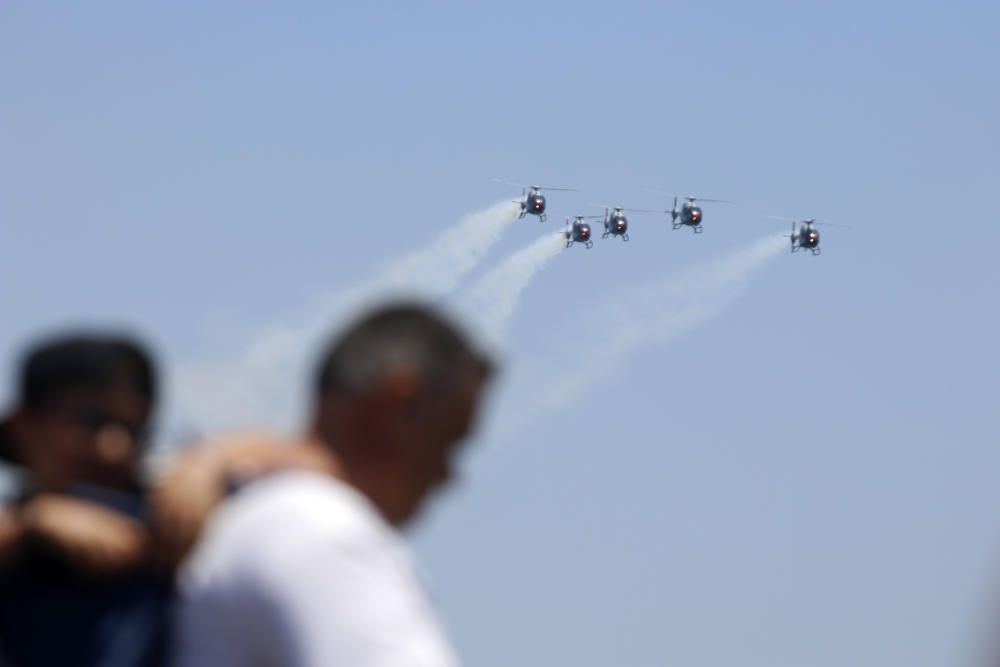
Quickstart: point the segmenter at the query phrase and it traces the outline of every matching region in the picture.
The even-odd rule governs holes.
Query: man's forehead
[[[477,403],[487,382],[487,378],[480,373],[470,372],[464,372],[442,386],[426,386],[425,399],[445,409],[466,408],[472,406]]]
[[[440,401],[441,406],[454,427],[461,431],[469,428],[477,413],[486,385],[485,377],[480,376],[470,376],[456,386],[450,396],[450,400]]]
[[[478,402],[483,396],[490,383],[492,377],[492,373],[477,369],[466,374],[466,376],[460,384],[460,392],[465,399],[473,404]]]

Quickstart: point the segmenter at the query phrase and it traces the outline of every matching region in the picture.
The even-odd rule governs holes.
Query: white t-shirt
[[[180,575],[180,603],[176,646],[178,667],[322,666],[327,667],[453,667],[458,664],[417,576],[404,541],[364,497],[337,479],[315,473],[294,471],[258,481],[219,508]]]

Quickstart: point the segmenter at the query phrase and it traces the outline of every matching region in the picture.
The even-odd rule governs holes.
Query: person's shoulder
[[[364,497],[347,484],[328,475],[311,471],[284,471],[257,481],[240,491],[224,504],[223,511],[232,515],[253,517],[260,519],[290,521],[297,524],[315,524],[319,527],[345,526],[354,523],[381,523],[374,509]]]
[[[381,543],[394,540],[394,533],[365,497],[346,484],[330,476],[308,471],[286,471],[254,482],[226,501],[212,519],[199,549],[215,553],[229,561],[284,562],[294,554],[319,543],[334,544]]]
[[[342,482],[315,472],[292,471],[279,473],[253,483],[226,501],[209,523],[198,545],[183,567],[180,578],[182,591],[191,599],[208,596],[229,598],[238,592],[238,599],[276,599],[301,589],[301,582],[316,578],[336,563],[369,562],[371,566],[402,553],[401,538],[381,519],[363,496]]]

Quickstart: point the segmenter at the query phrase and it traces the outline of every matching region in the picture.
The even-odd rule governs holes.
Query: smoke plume
[[[560,233],[546,235],[513,254],[484,276],[459,297],[459,307],[467,313],[467,319],[477,327],[487,343],[500,352],[504,349],[512,318],[519,300],[525,289],[536,274],[565,248],[565,236]]]
[[[175,402],[169,409],[168,425],[176,429],[180,423],[204,436],[223,429],[261,427],[288,429],[300,424],[313,358],[326,337],[334,331],[334,327],[377,298],[392,297],[437,298],[454,289],[467,274],[478,265],[506,228],[518,218],[519,205],[508,201],[467,216],[422,248],[386,264],[367,281],[330,295],[296,323],[271,325],[253,334],[227,358],[178,365],[168,379],[170,394]]]
[[[621,360],[639,348],[653,344],[662,344],[716,317],[745,292],[754,277],[788,245],[784,236],[769,236],[742,250],[712,262],[691,268],[670,279],[655,281],[633,287],[606,303],[596,306],[602,317],[604,334],[593,336],[596,346],[591,355],[580,360],[567,360],[565,367],[572,369],[547,381],[536,380],[530,384],[539,388],[529,396],[519,395],[519,401],[527,410],[519,410],[517,418],[508,421],[501,430],[508,431],[521,426],[543,414],[570,404],[617,368]]]

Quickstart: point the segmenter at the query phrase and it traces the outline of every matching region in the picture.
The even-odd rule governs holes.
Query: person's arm
[[[141,525],[127,516],[85,500],[54,494],[41,494],[19,505],[9,505],[0,510],[0,565],[10,566],[29,546],[42,549],[56,555],[74,570],[85,576],[102,577],[128,571],[143,562],[148,555],[148,537]]]

